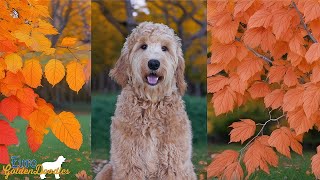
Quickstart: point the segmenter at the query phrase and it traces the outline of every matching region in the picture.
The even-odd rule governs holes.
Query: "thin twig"
[[[239,159],[240,161],[243,155],[243,153],[246,149],[251,143],[252,142],[261,134],[262,134],[265,127],[270,121],[277,121],[278,123],[279,119],[280,119],[286,115],[284,114],[278,117],[279,118],[273,119],[271,118],[264,123],[262,124],[260,123],[256,125],[262,125],[261,129],[260,130],[256,135],[256,136],[253,137],[244,147],[239,150],[240,154],[240,158]],[[270,116],[271,112],[270,110],[269,114]]]
[[[296,10],[298,14],[300,19],[300,23],[306,31],[311,40],[315,43],[316,43],[318,42],[312,34],[305,23],[303,17],[296,4],[293,0],[292,3],[292,4],[295,9]]]
[[[256,56],[269,63],[272,64],[272,60],[269,58],[259,53],[252,48],[244,44],[246,48],[256,55]],[[241,38],[235,38],[235,40],[242,43],[240,39]]]
[[[67,47],[68,51],[76,58],[76,60],[80,61],[79,60],[72,51],[68,48]]]

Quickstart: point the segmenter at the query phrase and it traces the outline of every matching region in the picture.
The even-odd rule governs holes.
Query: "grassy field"
[[[111,118],[114,114],[117,95],[106,95],[96,94],[92,96],[92,159],[109,159],[110,139],[110,130]],[[193,162],[195,166],[197,174],[204,173],[205,161],[207,156],[206,135],[206,98],[200,97],[185,96],[184,98],[188,115],[192,123],[193,135]]]
[[[75,174],[82,170],[86,170],[89,175],[90,165],[90,114],[82,114],[80,115],[75,115],[80,122],[81,126],[81,131],[83,135],[83,143],[79,151],[70,149],[62,143],[50,132],[44,137],[44,142],[38,151],[34,153],[32,153],[27,144],[26,139],[26,121],[18,118],[12,123],[12,127],[17,128],[17,133],[20,143],[18,146],[10,146],[9,149],[10,156],[20,156],[21,159],[36,159],[37,163],[40,164],[47,161],[50,162],[55,160],[58,156],[62,155],[66,158],[66,162],[62,165],[63,169],[69,169],[71,173],[68,175],[61,175],[61,179],[76,179]],[[24,179],[25,175],[20,176],[10,176],[9,179]],[[39,179],[39,175],[30,175],[29,178],[32,179]],[[47,175],[47,179],[54,179],[54,175]],[[0,180],[5,178],[0,174]],[[0,164],[0,168],[2,171],[2,167]]]
[[[311,157],[315,154],[315,152],[304,150],[303,155],[304,156],[301,156],[295,153],[291,153],[291,159],[285,157],[285,156],[278,154],[279,156],[279,162],[278,167],[274,168],[275,167],[270,167],[270,174],[268,174],[262,171],[257,171],[259,172],[254,173],[250,176],[249,180],[315,180],[315,176],[311,173],[311,169],[310,165],[311,161]],[[209,154],[213,154],[222,152],[223,150],[230,149],[237,150],[241,149],[242,146],[232,144],[228,145],[222,144],[224,145],[218,144],[214,145],[210,144],[208,150]],[[243,164],[243,169],[245,169],[245,167]],[[216,178],[211,178],[214,179]]]

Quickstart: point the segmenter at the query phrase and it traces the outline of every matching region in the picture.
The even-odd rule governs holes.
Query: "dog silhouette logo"
[[[55,179],[60,179],[60,176],[59,176],[62,164],[63,163],[65,162],[66,158],[62,157],[64,156],[59,156],[57,160],[53,162],[46,162],[42,163],[42,172],[41,170],[40,177],[41,179],[45,179],[47,174],[53,174],[55,175]]]

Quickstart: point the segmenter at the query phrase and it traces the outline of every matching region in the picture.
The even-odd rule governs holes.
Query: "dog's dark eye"
[[[162,46],[162,51],[167,51],[169,49],[165,46]]]
[[[144,50],[146,50],[148,46],[145,44],[143,44],[140,48]]]

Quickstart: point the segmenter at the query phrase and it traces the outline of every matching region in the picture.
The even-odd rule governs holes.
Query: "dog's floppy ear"
[[[178,47],[177,52],[178,61],[178,65],[175,73],[176,83],[178,90],[178,92],[181,94],[179,95],[184,95],[185,91],[186,91],[187,85],[184,78],[185,63],[181,47]]]
[[[128,49],[124,48],[121,53],[120,57],[117,61],[114,68],[110,71],[109,76],[113,79],[120,85],[123,87],[127,84],[128,80],[127,69],[128,69],[128,65],[129,61],[128,60],[128,55],[127,50]]]

